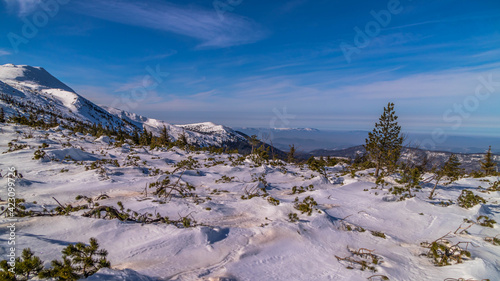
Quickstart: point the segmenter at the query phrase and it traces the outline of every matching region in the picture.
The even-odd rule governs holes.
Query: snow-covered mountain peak
[[[177,125],[179,127],[189,130],[201,133],[211,134],[212,133],[219,133],[217,134],[224,133],[233,132],[233,130],[229,128],[222,125],[218,125],[211,122],[204,122],[200,123],[195,123],[191,124]]]
[[[5,65],[0,66],[0,80],[14,87],[18,86],[22,86],[37,90],[52,89],[58,89],[69,92],[75,93],[74,90],[53,76],[42,67],[35,67],[24,65],[5,64]]]

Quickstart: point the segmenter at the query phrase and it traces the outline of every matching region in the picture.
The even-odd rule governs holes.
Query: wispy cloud
[[[164,59],[172,56],[178,53],[177,52],[176,50],[168,50],[164,52],[163,53],[146,56],[143,57],[138,60],[141,61],[149,61],[153,60],[155,61]]]
[[[187,36],[201,40],[203,42],[198,47],[226,47],[251,43],[255,42],[265,37],[266,33],[262,27],[250,19],[232,14],[226,14],[222,22],[215,11],[192,6],[180,6],[165,2],[154,1],[142,2],[119,0],[100,1],[92,0],[79,2],[76,4],[77,12],[98,18],[119,23],[161,30]]]
[[[3,0],[7,5],[10,9],[13,9],[18,11],[19,16],[24,16],[34,11],[39,4],[40,4],[41,0]]]
[[[6,51],[2,49],[0,49],[0,56],[7,56],[12,54],[8,51]]]
[[[113,91],[116,93],[120,92],[124,92],[133,90],[147,88],[154,84],[154,82],[149,76],[143,77],[138,76],[131,79],[131,82],[124,83],[115,85],[116,89],[116,90]]]

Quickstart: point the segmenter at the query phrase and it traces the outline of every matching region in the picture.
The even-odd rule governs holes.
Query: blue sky
[[[174,123],[210,121],[231,126],[270,127],[312,127],[321,129],[370,130],[387,102],[394,102],[404,130],[410,132],[457,134],[474,134],[500,136],[500,1],[427,1],[411,0],[367,1],[301,0],[285,1],[231,0],[169,1],[93,0],[81,1],[59,0],[1,0],[0,5],[0,63],[26,64],[43,67],[82,95],[99,104],[110,105]]]

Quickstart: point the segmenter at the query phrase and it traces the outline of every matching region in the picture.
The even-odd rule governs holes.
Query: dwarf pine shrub
[[[39,149],[34,152],[33,160],[38,160],[43,159],[46,155],[45,151],[44,151],[40,149]]]
[[[312,213],[314,209],[315,206],[317,206],[317,202],[315,201],[313,197],[309,196],[305,197],[301,203],[298,199],[297,197],[295,200],[294,208],[301,212],[302,214],[307,213],[308,216],[312,215]]]
[[[43,269],[43,261],[38,257],[34,255],[30,248],[25,248],[22,252],[21,257],[15,258],[15,267],[13,272],[9,270],[10,266],[6,259],[0,262],[0,267],[3,271],[0,272],[0,280],[28,280],[33,277],[37,276]]]
[[[460,196],[458,197],[457,202],[458,206],[467,209],[471,208],[479,204],[483,204],[486,203],[486,200],[480,196],[476,195],[471,191],[467,190],[463,190]]]
[[[311,191],[314,190],[314,185],[310,184],[312,185],[310,185],[306,187],[300,186],[301,187],[296,186],[292,187],[292,194],[298,194],[303,193],[307,191]]]
[[[299,218],[297,214],[295,213],[289,213],[288,215],[289,221],[293,223],[299,221]]]
[[[268,197],[267,200],[271,205],[277,206],[281,203],[280,202],[279,200],[272,197]]]
[[[426,248],[430,248],[426,255],[431,259],[436,266],[445,266],[450,265],[454,263],[462,263],[464,259],[470,258],[472,253],[459,247],[460,243],[456,244],[451,244],[451,242],[445,239],[439,239],[431,243],[424,242],[420,244]]]
[[[374,236],[379,237],[385,239],[386,239],[386,235],[382,232],[376,231],[371,231],[371,234]]]
[[[482,226],[487,227],[493,228],[496,221],[492,219],[487,216],[482,215],[477,218],[477,223]]]
[[[90,238],[89,245],[85,245],[84,243],[71,244],[62,250],[62,261],[54,260],[51,262],[52,268],[44,270],[40,274],[40,278],[55,278],[59,280],[77,280],[81,278],[87,278],[95,273],[102,268],[110,268],[110,262],[106,259],[108,252],[103,249],[99,249],[99,244],[95,238]]]

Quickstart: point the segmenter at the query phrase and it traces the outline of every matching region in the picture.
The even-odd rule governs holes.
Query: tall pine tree
[[[393,103],[388,103],[388,107],[384,107],[384,111],[375,127],[366,140],[365,148],[371,161],[375,163],[376,166],[375,177],[378,177],[380,170],[384,167],[388,167],[390,168],[395,167],[400,156],[404,138],[401,134],[401,126],[399,126],[397,122],[398,116],[396,116]]]
[[[288,159],[287,159],[289,163],[294,163],[295,159],[295,154],[296,152],[295,145],[288,145],[290,146],[290,150],[287,156]]]
[[[493,160],[493,156],[491,152],[491,147],[490,145],[488,152],[485,154],[484,159],[485,160],[481,161],[481,168],[487,176],[493,175],[496,171],[496,164]]]
[[[170,143],[170,137],[168,133],[168,131],[165,125],[163,125],[163,127],[161,131],[160,137],[160,141],[162,145],[168,145],[166,144]]]
[[[3,107],[0,107],[0,123],[4,123],[5,121],[5,116],[4,112]]]

